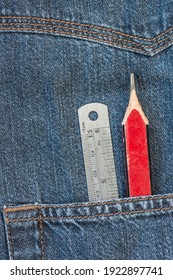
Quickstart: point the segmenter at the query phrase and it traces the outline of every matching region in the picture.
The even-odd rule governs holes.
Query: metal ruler
[[[88,190],[89,201],[108,200],[106,199],[118,198],[118,190],[115,169],[113,152],[109,120],[108,114],[108,110],[106,105],[99,103],[89,103],[79,108],[78,112],[79,118],[81,136],[85,167]]]

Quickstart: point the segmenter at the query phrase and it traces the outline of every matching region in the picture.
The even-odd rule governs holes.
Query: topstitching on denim
[[[96,203],[88,204],[79,204],[69,207],[73,205],[27,205],[15,207],[10,207],[4,208],[5,219],[7,224],[11,223],[31,221],[40,221],[40,229],[42,226],[42,220],[54,220],[77,219],[92,219],[102,217],[108,217],[120,215],[127,215],[152,213],[159,212],[172,211],[173,209],[172,201],[173,195],[171,194],[169,195],[152,197],[150,198],[145,197],[143,200],[138,199],[134,200],[129,199],[125,199],[119,203],[117,199],[116,203],[112,201],[100,204]]]
[[[109,217],[119,215],[131,215],[136,214],[149,213],[151,214],[157,212],[166,211],[167,214],[167,211],[171,211],[173,210],[173,206],[169,206],[171,207],[164,207],[153,209],[143,210],[139,210],[128,212],[127,212],[107,213],[88,216],[71,216],[53,217],[46,217],[41,220],[62,220],[73,219],[93,219],[101,217]],[[32,218],[27,218],[15,219],[11,220],[7,218],[6,219],[6,224],[13,223],[23,222],[36,221],[40,221],[40,218],[38,217],[30,217]],[[42,228],[42,226],[39,227]]]
[[[168,28],[168,29],[156,36],[152,38],[145,38],[136,36],[131,34],[127,34],[111,28],[99,26],[92,24],[88,24],[62,20],[58,20],[50,18],[43,18],[28,16],[0,16],[0,31],[5,32],[16,31],[21,32],[34,32],[48,34],[66,36],[74,38],[96,41],[96,42],[106,44],[115,47],[117,47],[151,56],[155,54],[169,46],[173,43],[172,37],[173,31],[173,27]]]
[[[53,208],[72,208],[98,206],[107,205],[122,204],[128,202],[128,203],[140,201],[148,201],[153,200],[151,201],[162,199],[173,198],[173,194],[169,194],[165,195],[159,195],[143,197],[137,197],[124,199],[120,199],[113,201],[101,201],[90,203],[91,202],[73,204],[57,205],[41,205],[43,206],[37,205],[31,205],[14,207],[10,207],[10,206],[6,208],[5,206],[4,211],[5,212],[11,212],[24,211],[36,209]]]

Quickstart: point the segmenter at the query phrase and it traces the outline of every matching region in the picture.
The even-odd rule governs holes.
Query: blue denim
[[[173,31],[172,12],[173,0],[162,1],[152,0],[139,1],[135,0],[83,0],[79,1],[57,0],[42,1],[27,0],[2,0],[0,4],[0,178],[0,205],[2,212],[0,223],[0,259],[173,259],[173,183],[173,45],[172,35]],[[78,117],[78,108],[90,102],[99,102],[108,106],[120,199],[89,204]],[[143,109],[149,121],[149,146],[150,152],[153,196],[127,199],[122,129],[121,123],[129,100],[130,76],[131,71],[135,74],[137,94]]]

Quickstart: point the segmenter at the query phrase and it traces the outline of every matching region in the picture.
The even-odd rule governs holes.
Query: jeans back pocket
[[[4,216],[8,245],[9,255],[10,259],[173,259],[173,245],[172,241],[173,235],[173,194],[169,195],[122,199],[95,203],[68,204],[66,205],[29,205],[10,207],[4,207]]]

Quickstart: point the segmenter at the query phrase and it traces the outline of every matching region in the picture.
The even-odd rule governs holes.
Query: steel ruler
[[[105,200],[119,197],[118,196],[118,190],[116,177],[114,160],[110,127],[108,112],[108,109],[106,105],[99,103],[89,103],[79,108],[78,111],[79,120],[84,160],[86,176],[88,189],[89,201],[94,201]]]

